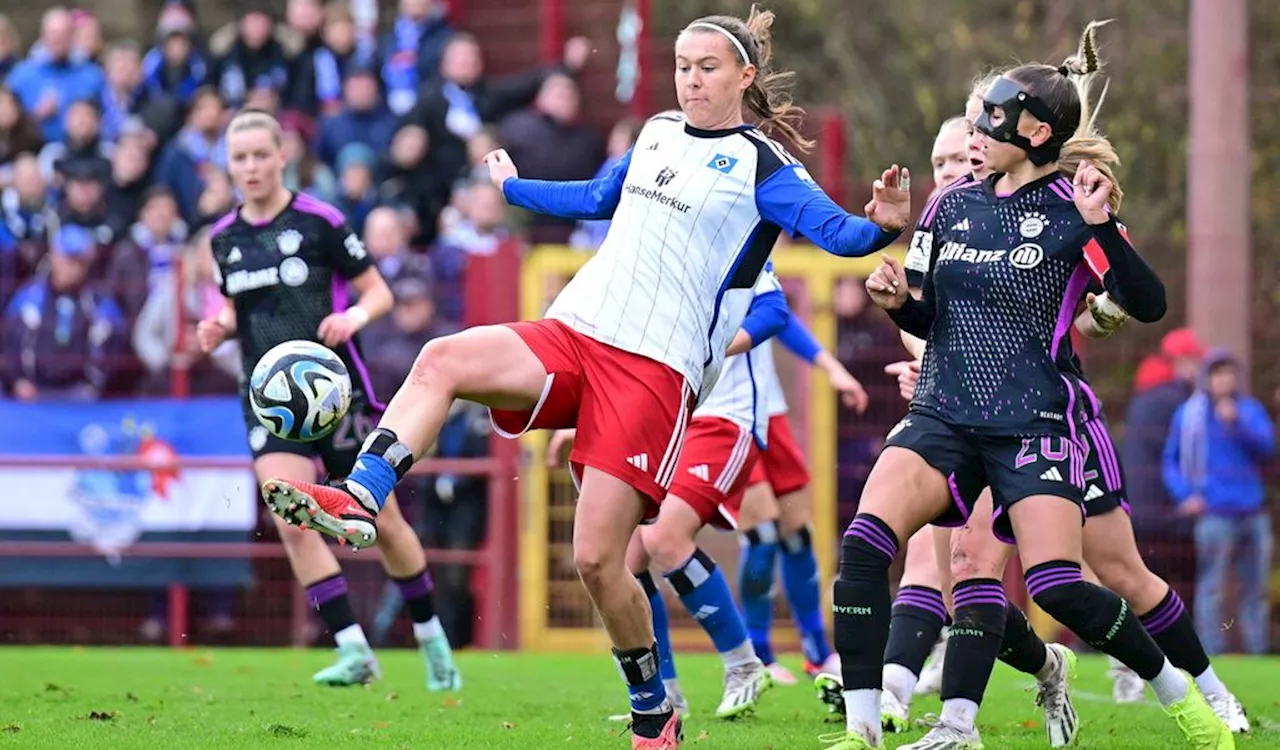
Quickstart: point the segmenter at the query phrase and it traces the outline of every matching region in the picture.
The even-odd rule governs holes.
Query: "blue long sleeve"
[[[753,348],[778,334],[786,327],[790,312],[785,299],[785,295],[779,290],[755,295],[740,328],[750,336]]]
[[[811,364],[815,362],[816,358],[823,348],[801,321],[791,311],[786,325],[782,332],[777,336],[778,341],[793,354]]]
[[[577,220],[607,219],[611,218],[621,198],[623,185],[631,159],[630,150],[606,174],[597,179],[580,181],[555,181],[509,178],[502,183],[502,191],[508,203],[542,214]]]
[[[755,194],[757,207],[764,219],[781,227],[793,236],[802,235],[827,252],[841,257],[864,257],[893,244],[900,233],[885,231],[871,221],[844,211],[817,185],[799,165],[787,165],[774,172],[757,185]]]
[[[1180,504],[1193,494],[1193,489],[1182,472],[1180,451],[1183,419],[1186,406],[1181,406],[1175,413],[1171,422],[1163,453],[1162,470],[1163,479],[1167,490],[1176,503]]]
[[[1254,399],[1242,398],[1238,400],[1239,408],[1239,415],[1237,423],[1237,434],[1248,450],[1257,460],[1264,460],[1274,453],[1274,434],[1271,420],[1264,407]]]

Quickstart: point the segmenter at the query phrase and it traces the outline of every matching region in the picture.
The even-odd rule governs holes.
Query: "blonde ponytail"
[[[1095,102],[1091,101],[1092,89],[1102,65],[1095,35],[1096,29],[1112,22],[1108,20],[1089,23],[1082,34],[1077,53],[1065,59],[1058,71],[1068,76],[1079,98],[1080,116],[1078,125],[1073,135],[1062,146],[1057,163],[1059,171],[1070,178],[1074,177],[1081,163],[1087,161],[1100,171],[1112,185],[1108,205],[1113,213],[1118,213],[1123,199],[1123,190],[1115,172],[1122,162],[1111,143],[1096,127],[1096,119],[1109,86],[1105,83]]]

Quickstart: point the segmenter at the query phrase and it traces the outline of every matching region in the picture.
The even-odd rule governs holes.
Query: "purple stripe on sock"
[[[1035,572],[1027,575],[1026,580],[1029,585],[1041,585],[1046,582],[1064,577],[1071,579],[1082,579],[1082,574],[1080,570],[1075,568],[1051,568],[1049,569]]]
[[[880,543],[876,547],[882,550],[891,559],[896,556],[898,549],[898,543],[893,534],[880,528],[870,520],[864,517],[856,517],[850,525],[850,531],[857,530],[869,541],[874,539]]]
[[[896,556],[893,550],[871,536],[862,528],[855,528],[851,526],[845,533],[845,536],[855,536],[865,541],[884,555],[891,560]]]
[[[1177,620],[1185,614],[1185,605],[1176,592],[1171,591],[1169,596],[1152,611],[1139,617],[1146,631],[1153,635],[1160,633],[1172,626]]]
[[[946,620],[947,613],[942,595],[939,591],[921,587],[906,587],[899,590],[893,603],[893,607],[908,606],[923,610]]]
[[[430,594],[433,590],[433,582],[428,572],[424,572],[417,576],[409,579],[395,580],[403,599],[408,600],[420,598]]]
[[[348,585],[344,576],[338,575],[312,584],[306,587],[306,592],[311,606],[315,608],[348,594]]]
[[[1007,604],[1007,600],[1003,595],[999,596],[980,596],[964,597],[957,595],[954,600],[954,605],[957,609],[964,607],[986,605],[1005,607]]]
[[[1078,570],[1056,570],[1033,579],[1028,578],[1027,583],[1028,592],[1034,597],[1046,590],[1054,587],[1083,581],[1082,573]]]

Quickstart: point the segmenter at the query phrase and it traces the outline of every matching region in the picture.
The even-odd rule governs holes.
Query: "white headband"
[[[724,35],[733,45],[739,53],[744,64],[752,64],[745,48],[738,38],[723,27],[709,22],[695,22],[690,24],[687,28],[702,28],[714,30]]]

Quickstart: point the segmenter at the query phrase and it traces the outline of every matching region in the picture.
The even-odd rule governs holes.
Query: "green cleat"
[[[334,664],[319,671],[313,677],[314,683],[330,686],[364,685],[381,678],[380,669],[372,651],[367,645],[357,644],[346,644],[336,649],[338,659]]]
[[[462,686],[462,678],[455,665],[450,645],[446,636],[442,634],[419,641],[419,649],[426,667],[426,689],[434,692],[445,691],[459,691]]]
[[[879,746],[871,744],[867,739],[854,732],[840,732],[820,735],[818,739],[824,746],[824,750],[878,750]]]
[[[1187,695],[1181,700],[1169,706],[1165,710],[1175,721],[1189,742],[1189,746],[1195,750],[1234,750],[1235,744],[1232,732],[1213,710],[1200,691],[1191,677],[1187,675],[1188,689]]]

